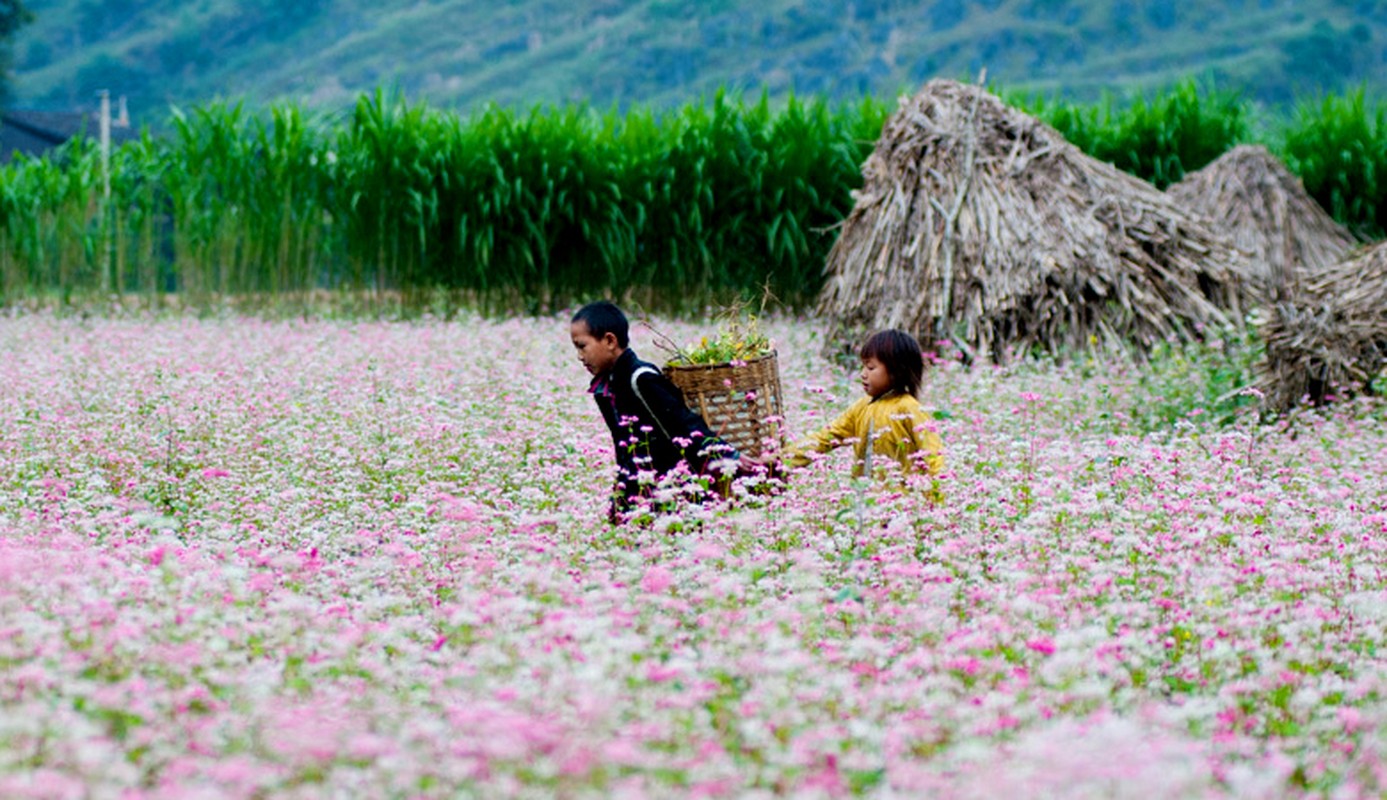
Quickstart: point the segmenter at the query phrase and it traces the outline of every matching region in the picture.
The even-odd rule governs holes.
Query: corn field
[[[298,310],[332,297],[333,308],[376,314],[450,313],[464,307],[496,312],[537,312],[602,295],[652,310],[687,311],[768,291],[789,307],[802,307],[818,292],[824,258],[861,182],[860,169],[894,104],[871,98],[847,106],[792,98],[783,105],[720,94],[673,111],[596,112],[583,106],[516,112],[492,107],[468,119],[378,91],[335,118],[285,104],[254,114],[239,105],[214,104],[173,114],[163,133],[119,146],[111,156],[109,198],[96,145],[79,140],[42,159],[18,159],[0,169],[0,304],[90,308],[111,303],[209,309],[231,302],[242,308]],[[1383,112],[1362,93],[1304,104],[1284,122],[1254,131],[1248,106],[1237,97],[1184,83],[1154,98],[1084,107],[1053,100],[1012,97],[1087,151],[1163,187],[1243,141],[1266,139],[1332,213],[1364,235],[1376,235],[1387,220],[1379,176],[1387,160]]]
[[[344,119],[315,118],[299,108],[281,105],[258,117],[238,106],[214,105],[173,115],[169,134],[123,145],[112,155],[110,199],[104,197],[99,152],[90,142],[77,142],[49,158],[17,161],[0,171],[0,292],[6,305],[35,300],[73,304],[113,297],[157,304],[176,293],[181,304],[203,309],[231,297],[241,303],[294,304],[329,289],[379,310],[469,306],[498,310],[542,310],[596,295],[613,295],[661,309],[685,309],[716,299],[772,290],[784,302],[798,305],[812,296],[835,223],[850,209],[850,192],[888,108],[871,100],[850,108],[793,100],[775,112],[765,98],[751,104],[722,95],[665,116],[646,110],[600,115],[579,107],[520,114],[495,108],[468,120],[380,93],[362,98]]]

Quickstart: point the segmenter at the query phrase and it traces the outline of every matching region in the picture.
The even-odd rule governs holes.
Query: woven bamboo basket
[[[753,457],[759,456],[768,439],[777,443],[782,441],[781,422],[783,415],[782,393],[776,353],[771,354],[745,362],[705,365],[667,364],[663,372],[682,392],[688,406],[701,415],[711,428],[742,454]]]

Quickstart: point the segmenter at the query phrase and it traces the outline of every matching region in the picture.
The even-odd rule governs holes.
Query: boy
[[[739,457],[735,450],[713,433],[703,419],[685,405],[681,392],[654,365],[640,360],[629,346],[629,324],[623,312],[613,303],[602,301],[583,306],[572,318],[570,333],[579,360],[593,377],[589,388],[612,435],[618,469],[609,516],[614,522],[633,508],[639,498],[649,496],[654,483],[684,462],[693,474],[713,472],[725,458],[728,467],[734,467]]]

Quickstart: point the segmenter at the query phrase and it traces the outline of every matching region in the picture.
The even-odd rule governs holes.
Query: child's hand
[[[739,469],[750,471],[760,471],[773,466],[778,463],[779,459],[776,455],[768,453],[763,453],[757,456],[740,455]]]
[[[774,453],[763,453],[755,457],[744,455],[740,456],[738,466],[738,475],[767,475],[773,477],[777,476],[781,470],[781,465],[779,455]]]

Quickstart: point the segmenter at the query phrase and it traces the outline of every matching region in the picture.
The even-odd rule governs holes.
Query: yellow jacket
[[[793,468],[811,463],[806,451],[826,452],[851,441],[854,447],[855,459],[853,474],[858,476],[886,465],[885,459],[893,459],[903,471],[913,471],[936,475],[943,470],[942,440],[936,433],[925,428],[927,417],[917,399],[909,394],[891,393],[875,398],[864,396],[828,425],[816,433],[809,441],[791,448],[787,452],[784,464]]]

